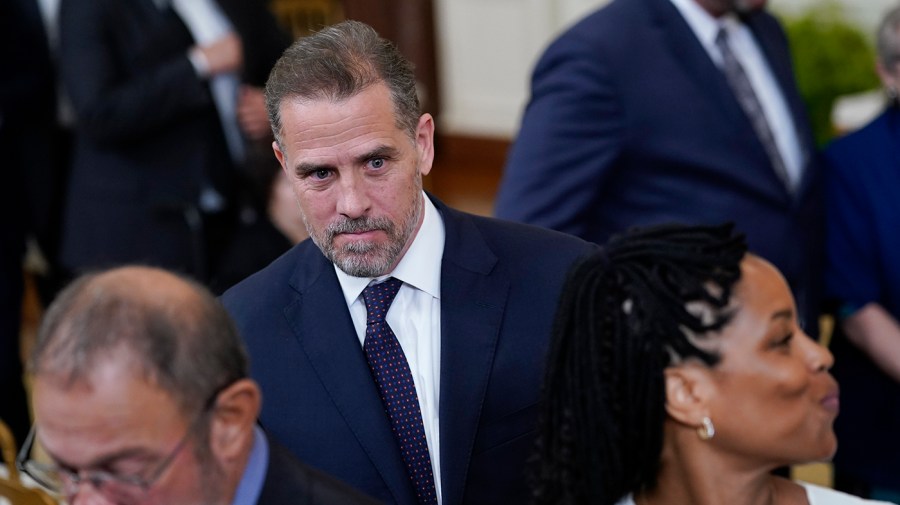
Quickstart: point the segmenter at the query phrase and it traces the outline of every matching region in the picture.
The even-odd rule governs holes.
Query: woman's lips
[[[839,392],[835,390],[824,397],[820,402],[823,407],[830,412],[837,414],[840,408]]]

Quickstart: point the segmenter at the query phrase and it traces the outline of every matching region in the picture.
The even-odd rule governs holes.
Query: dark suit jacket
[[[527,503],[524,463],[531,450],[544,360],[552,321],[565,274],[572,262],[595,247],[572,237],[546,230],[460,213],[435,201],[447,231],[441,274],[440,440],[442,497],[444,505]],[[260,383],[265,399],[260,423],[302,460],[386,502],[407,505],[417,503],[380,398],[355,331],[333,266],[308,239],[251,278],[225,293],[222,300],[235,319],[251,353],[251,375]]]
[[[851,311],[872,302],[878,303],[896,319],[900,321],[900,261],[896,258],[900,245],[900,160],[900,108],[891,107],[863,128],[832,143],[825,151],[828,202],[826,292],[831,300]],[[888,489],[900,489],[900,436],[895,428],[900,424],[900,384],[875,365],[870,357],[849,341],[840,331],[836,331],[831,344],[836,359],[833,372],[842,387],[842,412],[835,423],[835,430],[840,441],[834,464],[838,475]]]
[[[62,258],[69,268],[82,269],[128,262],[145,262],[191,272],[198,269],[195,238],[185,219],[185,208],[198,203],[200,190],[206,181],[228,197],[234,172],[208,83],[198,78],[186,54],[194,43],[186,26],[170,8],[162,11],[150,0],[63,0],[61,8],[61,71],[77,115],[77,137],[68,198]],[[262,87],[272,66],[289,42],[261,1],[219,0],[219,4],[242,39],[245,61],[241,78],[246,83]]]
[[[816,166],[808,162],[798,192],[792,195],[778,178],[763,147],[723,75],[670,0],[616,0],[575,25],[550,46],[535,67],[532,84],[532,94],[518,136],[508,158],[496,208],[497,216],[549,227],[601,243],[612,234],[634,226],[664,222],[717,223],[732,219],[746,235],[752,250],[773,262],[786,276],[806,313],[811,317],[822,244],[821,176]],[[786,39],[775,18],[761,11],[744,19],[761,48],[790,108],[807,160],[811,160],[814,147],[803,107],[793,77]]]
[[[377,505],[379,502],[357,491],[343,482],[301,463],[279,444],[269,438],[269,462],[262,490],[256,505]]]

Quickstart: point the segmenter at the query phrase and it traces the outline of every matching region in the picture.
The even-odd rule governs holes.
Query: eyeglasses
[[[110,502],[122,505],[139,503],[151,487],[157,482],[187,444],[191,434],[200,427],[207,414],[215,404],[219,394],[233,383],[230,383],[216,390],[205,404],[200,414],[188,428],[186,433],[166,456],[150,470],[140,475],[119,475],[100,470],[75,470],[61,467],[57,464],[40,462],[28,458],[33,449],[37,428],[33,425],[16,459],[16,467],[50,492],[70,499],[77,494],[82,483],[90,483],[93,488]]]
[[[33,425],[16,459],[17,468],[52,493],[70,498],[77,494],[82,483],[88,483],[113,504],[131,504],[140,502],[149,488],[160,478],[175,459],[185,445],[192,431],[191,427],[165,458],[143,476],[135,475],[119,475],[100,470],[73,470],[54,464],[27,459],[33,448],[36,430]]]

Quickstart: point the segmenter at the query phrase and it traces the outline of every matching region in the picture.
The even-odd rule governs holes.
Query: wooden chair
[[[7,470],[7,477],[0,476],[0,497],[8,500],[14,505],[57,505],[56,501],[47,493],[39,489],[27,487],[21,482],[18,471],[15,465],[16,449],[15,441],[9,428],[0,419],[0,452],[2,452],[2,461]]]

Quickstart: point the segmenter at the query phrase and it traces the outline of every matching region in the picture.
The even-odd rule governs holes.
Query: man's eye
[[[325,169],[319,169],[314,172],[313,175],[316,179],[325,179],[330,175],[330,171]]]
[[[370,163],[372,167],[378,169],[382,168],[385,163],[385,160],[381,158],[376,158],[370,161]]]

